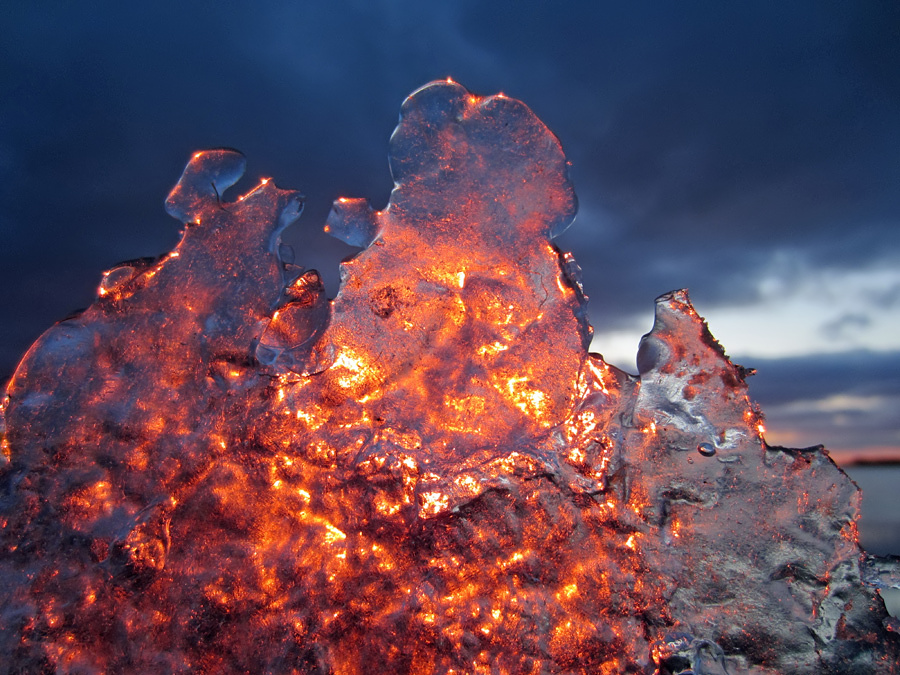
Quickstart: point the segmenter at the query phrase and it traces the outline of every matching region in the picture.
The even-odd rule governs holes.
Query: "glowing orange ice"
[[[300,215],[300,197],[265,180],[232,201],[225,194],[244,172],[244,158],[232,150],[194,153],[165,207],[186,226],[175,250],[159,259],[130,261],[104,273],[94,305],[48,330],[20,361],[0,409],[0,672],[143,673],[680,673],[897,673],[897,624],[861,577],[891,579],[893,562],[862,560],[855,529],[859,491],[820,448],[793,450],[765,445],[762,415],[747,396],[746,370],[731,363],[681,290],[657,298],[655,325],[639,347],[639,377],[623,373],[587,350],[591,335],[578,264],[551,242],[574,218],[576,203],[560,143],[523,103],[505,96],[477,97],[449,79],[422,87],[405,101],[389,150],[395,190],[380,212],[361,199],[337,199],[325,229],[363,250],[343,265],[341,292],[329,301],[318,274],[280,259],[279,233]]]

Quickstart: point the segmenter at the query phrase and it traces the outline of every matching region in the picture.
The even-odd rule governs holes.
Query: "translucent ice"
[[[314,404],[321,391],[362,404],[342,407],[340,425],[366,439],[361,447],[343,446],[334,451],[357,463],[394,454],[427,470],[435,482],[419,496],[421,511],[433,515],[477,495],[484,485],[497,485],[510,472],[553,471],[557,461],[547,430],[559,426],[574,410],[591,330],[584,317],[583,300],[560,265],[560,252],[550,244],[551,233],[562,229],[574,216],[575,200],[560,143],[523,103],[501,96],[478,98],[456,83],[439,82],[419,90],[404,102],[400,123],[391,140],[391,168],[396,184],[387,208],[376,212],[362,200],[338,199],[328,219],[328,230],[349,242],[372,245],[343,266],[344,283],[333,305],[332,320],[317,347],[317,362],[332,364],[312,388],[286,388],[287,403],[308,413],[301,423],[330,433],[333,411]],[[509,460],[511,447],[519,449],[515,460]]]
[[[365,250],[343,265],[341,292],[329,302],[316,271],[296,267],[278,236],[300,213],[300,197],[267,181],[231,202],[224,193],[244,172],[243,156],[227,149],[196,153],[165,205],[186,226],[180,244],[162,259],[130,261],[104,273],[94,305],[48,330],[21,360],[0,410],[2,496],[0,500],[0,648],[8,672],[435,673],[897,673],[897,625],[886,613],[877,589],[896,585],[896,563],[862,556],[855,533],[859,491],[820,448],[793,450],[765,445],[760,414],[747,397],[746,370],[731,363],[681,290],[658,298],[654,328],[639,345],[639,378],[619,371],[586,350],[590,335],[579,266],[550,242],[573,219],[576,202],[559,142],[524,104],[500,95],[481,99],[450,81],[428,84],[405,100],[389,156],[396,189],[381,211],[360,199],[338,199],[325,227],[336,236]]]

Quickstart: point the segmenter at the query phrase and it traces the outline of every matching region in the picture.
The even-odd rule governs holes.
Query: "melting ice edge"
[[[588,353],[591,333],[578,265],[550,242],[573,220],[577,204],[559,142],[522,102],[500,95],[482,98],[447,80],[425,86],[405,100],[389,152],[395,188],[383,211],[358,198],[337,200],[325,229],[363,250],[342,266],[341,292],[329,302],[317,273],[281,260],[279,233],[300,215],[300,197],[267,181],[231,202],[222,197],[244,172],[244,157],[228,149],[195,153],[165,207],[186,226],[177,248],[161,259],[132,261],[105,272],[95,304],[47,331],[20,361],[0,409],[0,579],[0,652],[7,656],[3,672],[293,673],[896,673],[900,656],[897,621],[887,615],[876,587],[897,584],[896,561],[866,558],[856,536],[859,491],[821,448],[794,450],[765,445],[760,411],[748,399],[744,369],[731,363],[681,290],[657,298],[654,328],[640,343],[637,378]]]

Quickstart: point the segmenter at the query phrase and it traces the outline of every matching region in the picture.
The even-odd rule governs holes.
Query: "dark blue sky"
[[[332,294],[337,290],[337,262],[354,250],[320,232],[331,203],[338,196],[364,196],[383,206],[391,186],[385,154],[403,97],[429,80],[451,76],[477,94],[502,92],[525,101],[560,138],[569,157],[582,212],[560,241],[583,265],[599,352],[632,371],[638,336],[650,328],[653,298],[673,288],[688,287],[699,311],[738,362],[760,369],[750,391],[769,414],[773,439],[803,446],[822,442],[835,449],[900,448],[900,73],[900,4],[893,2],[624,3],[602,2],[365,2],[5,3],[0,8],[0,284],[0,379],[8,375],[22,352],[50,323],[91,302],[102,271],[121,260],[163,253],[176,243],[179,226],[161,206],[192,150],[226,145],[248,155],[248,185],[264,174],[308,195],[306,212],[284,238],[295,247],[298,263],[321,270]]]

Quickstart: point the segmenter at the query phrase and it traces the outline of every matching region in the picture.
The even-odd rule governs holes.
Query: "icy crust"
[[[299,215],[300,197],[267,181],[232,202],[222,196],[244,171],[243,157],[227,149],[196,153],[167,201],[167,210],[187,225],[177,249],[158,260],[129,262],[105,273],[94,306],[52,328],[27,352],[9,385],[0,416],[2,496],[0,500],[0,672],[285,673],[896,673],[899,655],[896,628],[871,584],[894,584],[898,568],[891,561],[868,559],[863,570],[855,530],[859,491],[820,448],[793,450],[765,446],[759,413],[747,398],[746,371],[729,361],[682,290],[658,298],[654,328],[639,346],[640,377],[628,375],[585,351],[590,335],[577,263],[549,242],[574,217],[575,201],[559,142],[522,103],[502,96],[478,98],[452,82],[438,82],[407,98],[390,149],[396,191],[381,212],[359,199],[337,201],[327,229],[365,250],[347,264],[339,297],[329,303],[317,274],[280,260],[279,232]]]
[[[625,474],[631,485],[630,502],[640,505],[641,519],[652,527],[653,536],[642,541],[645,562],[652,568],[667,571],[675,583],[665,601],[679,632],[696,651],[697,640],[713,643],[714,651],[707,646],[706,662],[717,653],[720,670],[706,664],[704,672],[742,672],[755,666],[767,666],[762,672],[814,673],[895,672],[898,664],[895,637],[886,630],[879,597],[860,583],[860,551],[855,530],[860,491],[820,448],[797,450],[767,447],[761,437],[761,416],[749,400],[744,382],[747,371],[731,363],[691,305],[685,290],[658,297],[654,330],[643,338],[639,352],[640,388],[635,400],[633,422],[652,442],[627,441]],[[869,646],[876,638],[890,642],[883,653]]]

